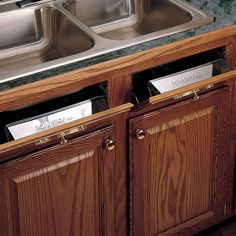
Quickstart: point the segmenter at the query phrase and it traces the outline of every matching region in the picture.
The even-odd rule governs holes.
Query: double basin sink
[[[20,75],[24,75],[70,63],[111,51],[151,40],[204,25],[213,21],[213,17],[208,14],[196,9],[184,1],[180,0],[73,0],[67,0],[65,1],[57,0],[45,3],[38,2],[24,8],[20,8],[15,5],[15,8],[0,13],[0,83],[4,81],[9,80]]]

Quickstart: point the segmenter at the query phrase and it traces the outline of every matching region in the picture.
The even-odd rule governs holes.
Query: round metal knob
[[[145,137],[145,131],[141,129],[137,129],[136,132],[136,138],[140,140],[143,140]]]
[[[111,150],[115,149],[115,145],[116,147],[115,142],[116,141],[110,140],[112,139],[107,139],[105,142],[105,148],[109,151],[113,151]]]

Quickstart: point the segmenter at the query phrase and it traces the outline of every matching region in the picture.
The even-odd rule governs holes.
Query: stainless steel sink
[[[34,65],[38,65],[43,63],[83,52],[92,48],[94,44],[94,40],[86,34],[59,11],[52,7],[43,7],[34,9],[30,8],[0,15],[0,27],[1,31],[0,44],[0,71],[9,71],[16,70]]]
[[[42,0],[24,8],[19,8],[14,2],[20,0],[0,0],[0,83],[15,79],[19,77],[68,64],[116,50],[155,39],[187,30],[207,24],[213,21],[213,17],[206,13],[193,7],[188,3],[182,0],[69,0]],[[1,1],[9,1],[13,3],[1,9]]]
[[[89,0],[85,1],[81,0],[68,0],[64,5],[65,8],[88,26],[92,28],[96,33],[105,38],[115,40],[127,40],[136,38],[140,38],[148,33],[150,38],[154,32],[155,37],[160,37],[169,33],[174,33],[203,25],[210,22],[213,19],[208,15],[194,8],[185,2],[177,0],[108,0]],[[89,8],[89,12],[85,10]]]

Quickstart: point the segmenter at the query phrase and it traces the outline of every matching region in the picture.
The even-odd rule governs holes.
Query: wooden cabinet
[[[9,162],[0,166],[0,235],[4,236],[11,235],[79,235],[83,236],[100,235],[115,235],[115,224],[117,215],[117,211],[115,201],[116,196],[115,191],[115,176],[116,154],[115,148],[112,142],[106,142],[115,138],[115,131],[114,127],[108,127],[70,141],[66,143],[54,146],[34,154],[23,157]]]
[[[234,162],[230,154],[230,135],[231,131],[230,122],[231,118],[230,95],[230,89],[226,87],[203,96],[198,101],[189,100],[159,111],[155,111],[130,120],[130,155],[131,171],[130,176],[131,187],[130,192],[131,198],[130,202],[131,210],[131,232],[133,236],[150,235],[192,235],[197,232],[228,217],[233,215],[233,184],[230,180]]]
[[[89,86],[102,84],[110,109],[92,115],[21,139],[1,144],[0,149],[0,236],[28,235],[33,236],[74,235],[91,236],[95,235],[120,236],[129,235],[128,230],[133,236],[166,235],[191,235],[235,215],[234,197],[235,185],[236,117],[236,70],[224,72],[220,75],[149,98],[135,106],[130,103],[133,90],[134,74],[190,56],[210,50],[221,48],[226,61],[235,68],[236,56],[236,42],[234,34],[229,27],[226,31],[219,31],[156,47],[114,60],[111,60],[50,78],[27,84],[0,92],[0,113],[28,106],[78,91]],[[59,144],[58,137],[62,134],[70,137],[67,143]],[[187,99],[194,93],[201,96],[199,100]],[[112,144],[105,141],[114,140],[116,146],[114,150]]]

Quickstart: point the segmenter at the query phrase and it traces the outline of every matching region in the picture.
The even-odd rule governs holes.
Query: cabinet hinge
[[[47,143],[51,140],[50,139],[49,137],[46,137],[42,138],[36,141],[35,144],[37,146],[39,146]]]
[[[59,142],[62,144],[67,143],[66,135],[70,135],[84,131],[87,129],[87,125],[80,125],[80,126],[72,128],[68,130],[64,130],[64,131],[56,135],[56,138],[62,140]],[[35,145],[38,146],[45,144],[53,140],[54,138],[55,140],[55,137],[44,137],[40,139],[35,142]]]
[[[194,100],[198,100],[200,98],[198,94],[197,93],[201,91],[198,89],[196,90],[185,92],[181,94],[176,95],[174,98],[174,100],[180,100],[191,95],[195,96],[194,97]]]

